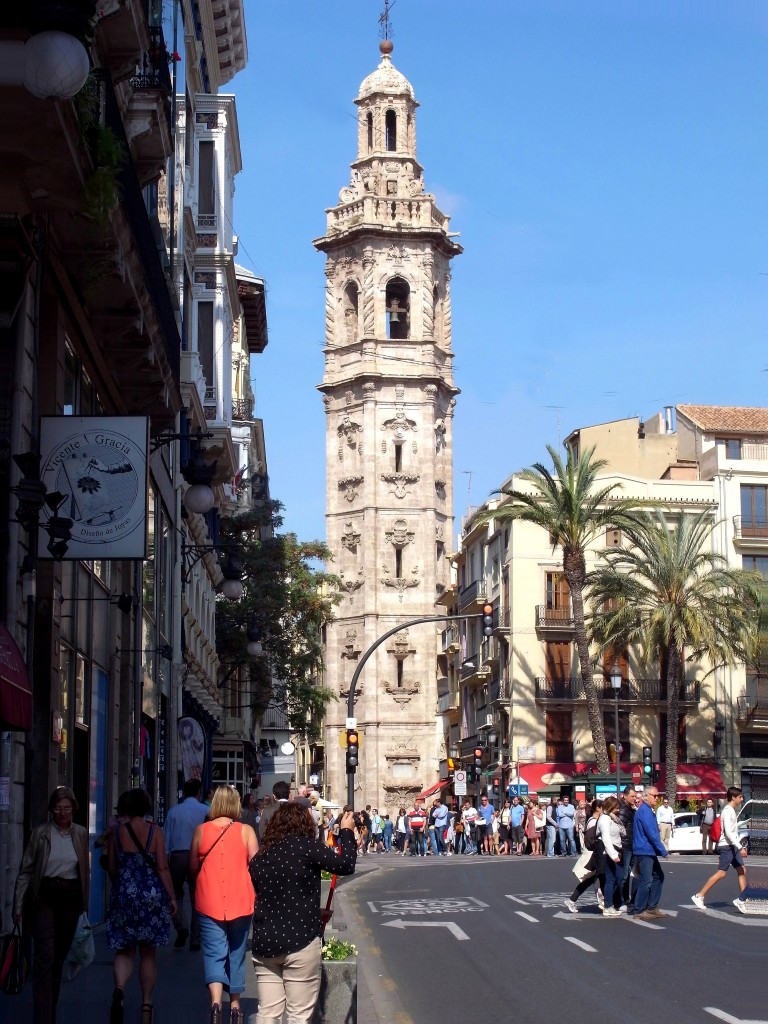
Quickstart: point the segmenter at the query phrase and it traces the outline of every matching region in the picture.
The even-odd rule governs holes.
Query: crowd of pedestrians
[[[168,813],[164,831],[154,823],[151,797],[140,787],[121,793],[112,822],[97,842],[112,883],[105,923],[107,944],[113,951],[114,992],[108,1012],[110,1024],[123,1024],[125,991],[138,960],[138,979],[141,992],[140,1024],[154,1024],[154,993],[158,978],[156,948],[169,944],[172,922],[176,931],[175,948],[202,952],[202,980],[210,994],[210,1024],[243,1024],[240,996],[245,991],[247,950],[251,948],[259,1005],[256,1024],[274,1024],[287,1012],[289,1024],[309,1024],[320,992],[322,919],[319,912],[321,871],[353,874],[360,837],[352,811],[344,810],[333,818],[332,842],[329,846],[318,799],[305,790],[291,799],[288,783],[276,783],[267,801],[243,800],[234,786],[219,786],[203,798],[199,780],[188,780],[180,803]],[[72,791],[60,786],[50,795],[47,822],[35,828],[24,852],[14,892],[13,917],[32,938],[33,1024],[54,1024],[65,962],[89,898],[89,855],[87,831],[72,820],[79,807]],[[371,837],[383,844],[384,822],[371,820]],[[191,917],[187,920],[183,907],[185,887],[190,895]]]
[[[573,804],[566,794],[541,806],[537,798],[509,797],[497,811],[486,794],[452,807],[437,796],[428,802],[419,798],[392,816],[368,805],[361,811],[325,809],[318,795],[302,787],[293,798],[287,782],[277,782],[267,801],[242,800],[234,786],[220,786],[203,801],[200,783],[190,779],[177,806],[168,811],[164,831],[154,824],[150,796],[141,788],[122,793],[111,826],[98,842],[107,849],[104,861],[112,881],[106,920],[107,942],[114,951],[114,987],[109,1024],[123,1024],[124,993],[137,960],[142,1002],[140,1024],[153,1024],[153,995],[157,979],[156,947],[168,944],[173,923],[176,948],[203,952],[203,979],[211,996],[210,1024],[224,1024],[223,994],[228,993],[228,1024],[242,1024],[239,995],[244,991],[246,952],[250,940],[260,1002],[257,1024],[274,1024],[286,1010],[290,1024],[308,1024],[319,992],[321,917],[318,912],[321,870],[352,874],[357,855],[399,855],[405,857],[493,856],[572,857],[577,883],[565,907],[577,914],[579,897],[594,887],[600,912],[609,919],[625,914],[650,922],[666,916],[660,908],[669,838],[675,820],[667,799],[652,785],[639,792],[629,784],[620,795]],[[71,790],[59,786],[48,799],[49,820],[34,830],[24,853],[14,893],[13,920],[25,920],[33,940],[33,1024],[55,1024],[63,965],[89,896],[88,835],[73,819],[78,804]],[[719,866],[691,899],[703,911],[707,894],[734,869],[740,893],[733,904],[745,914],[746,856],[739,838],[736,817],[744,795],[732,786],[720,818],[711,799],[701,810],[702,851],[709,853],[715,840]],[[185,888],[190,898],[191,917],[184,915]]]

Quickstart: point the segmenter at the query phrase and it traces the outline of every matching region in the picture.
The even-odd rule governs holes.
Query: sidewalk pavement
[[[209,1024],[210,1000],[203,978],[203,962],[201,953],[174,949],[175,931],[171,928],[170,944],[157,950],[158,976],[154,996],[154,1024]],[[58,1024],[82,1021],[92,1024],[107,1024],[114,985],[112,970],[112,951],[107,947],[105,927],[98,924],[94,930],[96,959],[71,982],[62,985],[57,1018]],[[357,944],[359,958],[358,981],[358,1024],[380,1024],[364,968],[368,940],[362,933],[348,894],[344,891],[354,878],[376,868],[361,857],[356,874],[339,886],[334,903],[333,927],[329,930]],[[29,980],[20,996],[11,997],[0,994],[0,1023],[24,1022],[32,1020],[32,989]],[[125,990],[125,1024],[139,1024],[141,999],[138,981],[138,955],[134,972]],[[257,1012],[256,983],[249,955],[246,964],[246,993],[240,998],[245,1021],[252,1024]]]

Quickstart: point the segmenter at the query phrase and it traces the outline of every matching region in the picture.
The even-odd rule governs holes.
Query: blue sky
[[[394,64],[413,84],[418,101],[417,142],[427,190],[435,193],[466,251],[452,264],[453,332],[458,399],[454,429],[457,529],[468,502],[479,505],[512,472],[546,457],[545,444],[557,444],[576,426],[655,412],[677,402],[732,405],[766,405],[768,246],[768,5],[748,0],[605,0],[398,0],[392,8]],[[324,259],[310,243],[325,231],[325,208],[336,203],[356,150],[356,90],[379,60],[378,16],[384,0],[260,0],[246,3],[249,66],[230,83],[237,100],[244,168],[236,182],[235,229],[241,241],[238,261],[266,279],[270,342],[252,363],[257,415],[264,419],[272,494],[286,505],[286,527],[305,539],[324,537],[325,440],[323,404],[316,388],[323,372]]]

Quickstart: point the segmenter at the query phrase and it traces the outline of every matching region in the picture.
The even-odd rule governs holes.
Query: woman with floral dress
[[[122,1024],[124,989],[133,971],[136,947],[140,957],[139,975],[142,994],[141,1024],[153,1024],[153,993],[157,975],[156,946],[168,944],[171,917],[176,911],[174,892],[165,850],[162,830],[146,819],[152,810],[152,801],[144,789],[134,789],[121,795],[120,805],[125,817],[117,823],[110,837],[108,853],[108,870],[113,883],[106,920],[106,934],[109,947],[116,950],[113,965],[115,985],[110,1014],[110,1024]]]

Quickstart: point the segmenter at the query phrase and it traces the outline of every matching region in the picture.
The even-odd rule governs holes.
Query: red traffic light
[[[474,751],[474,755],[476,759],[481,759],[483,755],[483,750],[481,747],[477,747]]]
[[[485,637],[490,637],[493,633],[493,605],[490,603],[484,603],[482,610],[482,632]]]

